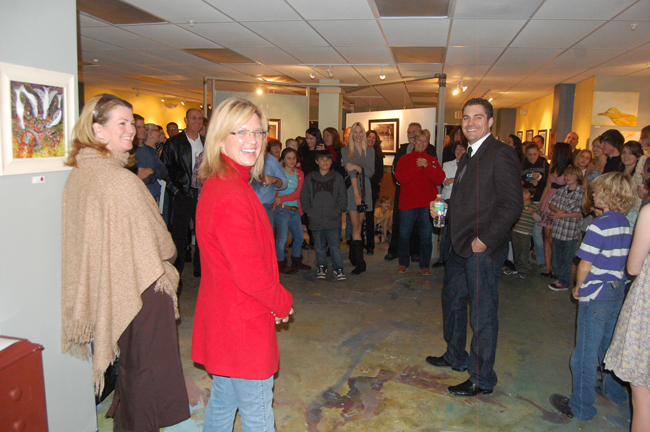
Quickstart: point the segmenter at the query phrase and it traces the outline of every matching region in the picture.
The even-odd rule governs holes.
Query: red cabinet
[[[17,340],[17,342],[0,351],[0,432],[39,432],[48,430],[44,386],[41,352],[43,347],[25,340],[0,336],[0,343],[9,340]]]

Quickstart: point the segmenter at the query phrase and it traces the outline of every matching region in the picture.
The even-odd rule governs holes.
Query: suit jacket
[[[161,159],[168,171],[167,184],[167,189],[173,196],[179,189],[189,196],[191,195],[192,163],[193,154],[192,153],[192,147],[185,132],[182,132],[167,140],[164,146]],[[200,137],[204,145],[204,137]]]
[[[470,160],[463,156],[459,164],[449,203],[448,219],[449,231],[448,242],[459,256],[466,258],[472,257],[472,242],[477,236],[487,247],[486,252],[495,260],[499,259],[510,238],[510,230],[522,212],[523,204],[520,164],[516,151],[504,143],[497,141],[490,133],[474,156]],[[461,180],[457,180],[464,168]]]

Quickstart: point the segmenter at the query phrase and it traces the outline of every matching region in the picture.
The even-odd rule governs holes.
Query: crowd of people
[[[525,280],[533,271],[551,279],[550,290],[571,292],[579,304],[575,350],[571,358],[573,393],[569,398],[554,393],[549,400],[561,413],[587,420],[595,416],[595,388],[617,405],[629,402],[624,382],[630,382],[634,407],[633,431],[650,429],[650,359],[647,348],[650,289],[650,211],[647,206],[650,188],[650,125],[642,129],[640,140],[626,142],[618,130],[610,129],[592,141],[591,150],[577,148],[580,139],[574,131],[552,147],[546,160],[544,136],[525,143],[512,134],[503,143],[492,135],[493,113],[491,103],[477,97],[465,103],[461,124],[450,131],[443,144],[443,163],[438,162],[430,131],[413,122],[407,128],[408,143],[399,146],[391,170],[396,186],[394,198],[380,194],[384,158],[379,135],[356,122],[345,130],[308,128],[304,136],[282,142],[268,138],[268,122],[262,110],[246,99],[230,98],[219,105],[208,122],[197,109],[188,109],[182,133],[174,122],[167,125],[168,140],[160,127],[133,113],[130,103],[106,93],[89,99],[75,127],[68,165],[74,167],[64,190],[63,351],[92,360],[96,392],[101,393],[110,363],[120,369],[110,415],[123,430],[152,430],[171,425],[190,417],[174,327],[178,317],[177,290],[194,234],[194,276],[201,278],[193,329],[192,358],[214,377],[204,421],[205,431],[229,430],[239,409],[244,430],[273,430],[272,388],[279,357],[275,325],[288,322],[293,312],[293,296],[281,285],[279,276],[313,268],[302,260],[305,249],[314,248],[316,257],[315,279],[325,279],[331,267],[334,280],[345,280],[342,239],[349,239],[349,259],[355,276],[368,270],[366,259],[380,242],[389,245],[386,260],[398,259],[397,273],[405,273],[413,261],[422,275],[430,275],[433,250],[432,202],[439,196],[446,202],[446,221],[438,231],[441,246],[433,267],[445,267],[442,295],[444,354],[425,358],[430,365],[468,372],[469,379],[448,389],[455,397],[492,393],[498,381],[494,368],[498,330],[498,283],[500,274]],[[474,333],[469,354],[466,350],[469,317]],[[349,237],[342,229],[346,212]]]

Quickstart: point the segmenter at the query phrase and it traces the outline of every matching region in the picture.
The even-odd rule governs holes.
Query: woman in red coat
[[[420,270],[423,275],[430,275],[429,269],[432,250],[432,224],[429,213],[429,204],[438,196],[438,187],[445,179],[446,175],[436,158],[426,153],[431,135],[427,129],[417,131],[415,138],[414,150],[400,158],[395,170],[395,177],[400,184],[401,190],[399,203],[400,219],[399,244],[398,248],[399,264],[399,273],[405,273],[409,265],[409,241],[414,224],[417,220],[419,224],[421,246],[420,263]]]
[[[263,172],[264,156],[263,148],[268,128],[266,117],[259,108],[246,99],[230,98],[220,104],[212,116],[206,140],[204,159],[198,174],[204,182],[197,208],[197,238],[201,249],[202,277],[197,302],[193,333],[192,360],[203,365],[213,378],[213,386],[204,419],[204,431],[232,430],[235,414],[239,409],[243,431],[273,431],[272,393],[273,376],[278,370],[279,355],[275,325],[287,321],[292,313],[292,295],[280,285],[272,228],[265,211],[250,185],[250,178],[259,178]]]

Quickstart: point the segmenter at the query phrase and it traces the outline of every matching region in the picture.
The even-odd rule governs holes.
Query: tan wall
[[[191,108],[195,108],[201,110],[199,103],[187,102],[183,106],[180,100],[175,99],[165,98],[166,102],[162,102],[160,97],[141,94],[137,96],[133,93],[120,91],[104,88],[85,86],[84,91],[85,103],[94,96],[101,93],[111,93],[127,101],[133,105],[134,112],[143,116],[146,123],[153,123],[166,128],[167,123],[172,122],[177,123],[180,129],[185,129],[185,124],[184,119],[186,115],[186,111]],[[166,103],[176,104],[176,108],[167,108]]]
[[[537,135],[540,130],[547,130],[547,144],[550,137],[550,130],[552,125],[553,105],[554,95],[553,93],[517,108],[515,132],[523,131],[522,141],[526,141],[526,130],[533,130],[533,136]],[[523,115],[520,111],[527,110],[527,114]]]
[[[576,84],[574,104],[573,125],[572,130],[578,134],[579,138],[579,142],[577,148],[591,148],[591,119],[595,84],[596,80],[594,76],[581,82]],[[560,139],[564,139],[564,137],[557,137]]]

